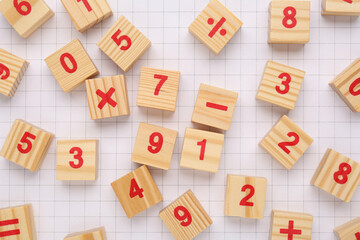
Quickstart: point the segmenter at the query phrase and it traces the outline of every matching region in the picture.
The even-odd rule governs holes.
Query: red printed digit
[[[360,232],[358,232],[355,234],[356,240],[360,240]]]
[[[276,86],[276,91],[280,94],[285,94],[289,92],[290,88],[291,76],[287,73],[281,73],[278,77],[278,78],[283,79],[285,78],[286,80],[281,82],[281,83],[284,87],[283,91],[279,86]]]
[[[155,79],[160,79],[159,83],[158,84],[155,89],[154,94],[155,95],[159,95],[160,90],[164,83],[168,80],[168,76],[156,74],[154,76]]]
[[[297,13],[296,9],[294,7],[290,7],[290,6],[284,9],[283,13],[285,17],[284,17],[282,22],[284,27],[289,28],[293,28],[297,25],[297,21],[295,17]],[[289,21],[291,22],[290,24],[288,23]]]
[[[139,196],[139,198],[143,198],[144,196],[143,197],[143,192],[144,190],[138,186],[138,185],[135,179],[134,178],[131,180],[130,193],[130,198],[135,198],[133,197]]]
[[[296,138],[291,142],[282,142],[278,144],[279,147],[288,154],[290,154],[290,150],[286,147],[289,146],[294,146],[298,144],[300,139],[300,138],[297,133],[293,132],[290,132],[286,135],[291,138],[292,137]]]
[[[350,94],[354,96],[356,96],[360,95],[360,78],[357,79],[350,85],[349,90]],[[355,88],[359,85],[359,89],[356,91],[355,92]]]
[[[244,185],[241,190],[242,192],[246,192],[247,189],[251,190],[250,191],[247,196],[244,197],[240,202],[240,206],[252,206],[250,207],[254,206],[254,203],[252,202],[248,202],[248,200],[254,196],[255,192],[255,190],[253,186],[248,184],[246,185]]]
[[[74,148],[71,148],[69,152],[70,154],[74,154],[74,159],[79,161],[77,162],[79,163],[75,164],[74,161],[70,161],[69,163],[72,168],[77,169],[82,167],[83,165],[83,160],[82,156],[83,152],[81,148],[77,147],[72,147]]]
[[[131,47],[132,43],[131,39],[126,35],[124,35],[118,36],[121,34],[121,30],[119,28],[111,37],[115,43],[119,46],[121,45],[122,41],[125,41],[126,43],[126,45],[121,46],[120,49],[124,51],[128,50]]]
[[[200,156],[199,158],[200,160],[204,160],[205,151],[207,140],[205,139],[196,143],[198,144],[196,145],[201,146],[200,152]]]
[[[81,2],[82,1],[86,8],[89,13],[90,11],[91,13],[92,9],[89,3],[88,4],[88,0],[77,0],[77,2]]]
[[[10,70],[4,65],[0,63],[0,74],[1,78],[0,79],[2,80],[6,80],[10,75]]]
[[[26,1],[21,1],[19,4],[19,0],[14,0],[13,2],[14,6],[18,13],[24,16],[25,16],[29,14],[30,14],[32,8],[31,7],[30,3]],[[24,9],[25,7],[25,11]]]
[[[183,227],[187,227],[188,226],[192,223],[192,217],[189,211],[183,206],[179,206],[174,209],[174,216],[182,223],[180,223]],[[182,215],[179,214],[180,210],[182,213]]]
[[[151,134],[149,140],[150,146],[148,146],[148,151],[154,154],[159,153],[161,149],[163,144],[163,138],[162,134],[158,132],[155,132]],[[155,139],[157,136],[157,141],[155,141]]]
[[[347,163],[341,163],[339,166],[339,171],[335,172],[333,177],[334,177],[335,182],[337,182],[339,184],[345,184],[348,180],[348,176],[351,172],[352,170],[351,166]]]
[[[352,4],[354,2],[351,0],[342,0],[350,4]],[[360,236],[359,235],[359,237],[360,237]]]
[[[30,139],[35,140],[36,138],[36,136],[28,132],[25,132],[23,136],[20,141],[22,144],[19,143],[17,146],[17,148],[21,153],[25,154],[30,152],[32,148],[32,141],[31,143]],[[25,144],[26,144],[26,148],[23,148],[24,144]]]
[[[70,53],[65,53],[63,54],[62,54],[60,58],[60,62],[65,71],[69,73],[74,73],[77,69],[77,63],[74,58]],[[72,67],[72,68],[69,67],[65,61],[65,58],[69,59],[70,63],[71,61]]]

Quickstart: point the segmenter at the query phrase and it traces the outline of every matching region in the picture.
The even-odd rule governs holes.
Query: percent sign
[[[223,25],[226,21],[226,18],[222,17],[220,20],[214,27],[210,32],[208,35],[211,39],[214,36]],[[227,32],[226,29],[221,29],[220,31],[220,35],[225,36]],[[213,25],[215,21],[213,18],[209,18],[208,20],[208,24],[211,25]]]

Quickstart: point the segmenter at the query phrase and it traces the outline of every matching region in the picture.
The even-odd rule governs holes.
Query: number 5
[[[19,151],[20,152],[24,154],[29,153],[31,151],[32,147],[32,142],[28,139],[32,139],[35,140],[36,138],[36,136],[28,132],[25,132],[23,136],[20,141],[21,143],[25,143],[23,144],[18,143],[17,147]],[[26,148],[24,150],[23,148],[24,144],[26,144]]]

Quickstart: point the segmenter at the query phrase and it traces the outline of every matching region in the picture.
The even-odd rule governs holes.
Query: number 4
[[[133,197],[139,196],[139,198],[143,198],[144,197],[143,195],[143,191],[145,191],[141,188],[139,186],[134,178],[131,180],[130,193],[130,198],[135,198]]]

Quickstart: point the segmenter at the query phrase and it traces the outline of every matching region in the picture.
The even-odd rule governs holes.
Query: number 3
[[[291,76],[287,73],[282,73],[277,77],[281,79],[287,78],[286,79],[286,80],[281,82],[282,85],[285,86],[284,90],[281,90],[279,86],[276,86],[276,91],[280,94],[285,94],[289,92],[290,88]]]
[[[30,152],[32,148],[32,142],[28,139],[32,139],[35,140],[36,138],[36,136],[28,132],[25,132],[23,136],[20,141],[21,143],[25,143],[23,144],[18,143],[17,148],[21,153],[25,154]],[[24,144],[26,144],[26,148],[24,150],[23,148]]]
[[[75,160],[78,160],[78,164],[75,164],[74,161],[70,161],[69,163],[72,168],[77,169],[82,167],[83,165],[83,160],[82,156],[83,152],[81,148],[77,147],[74,147],[70,149],[69,153],[71,154],[75,154],[74,157]],[[75,153],[76,151],[76,155]]]

